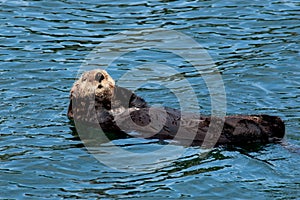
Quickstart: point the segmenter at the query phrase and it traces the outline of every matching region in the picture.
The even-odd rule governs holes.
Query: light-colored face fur
[[[79,80],[76,81],[73,86],[71,90],[71,98],[81,98],[92,97],[94,96],[100,100],[103,99],[109,99],[112,97],[115,86],[115,82],[114,81],[106,71],[98,69],[94,70],[83,73]]]

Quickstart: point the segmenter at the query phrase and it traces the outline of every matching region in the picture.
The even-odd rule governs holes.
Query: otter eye
[[[97,73],[95,76],[95,80],[97,80],[100,84],[102,80],[104,80],[105,77],[104,76],[102,73]]]

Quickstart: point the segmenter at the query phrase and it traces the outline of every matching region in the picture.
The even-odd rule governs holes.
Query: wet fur
[[[147,138],[170,139],[174,139],[179,129],[179,125],[183,126],[183,133],[178,139],[182,142],[187,141],[191,139],[189,128],[196,127],[198,131],[193,140],[192,145],[201,145],[205,137],[212,118],[203,116],[198,119],[192,114],[182,113],[178,110],[170,108],[153,108],[149,107],[145,100],[127,89],[116,86],[114,81],[105,70],[93,70],[84,73],[79,80],[74,83],[70,93],[70,102],[68,110],[68,118],[91,124],[99,124],[104,132],[112,132],[116,134],[126,134],[132,131],[139,131],[141,137]],[[216,135],[217,144],[233,144],[266,143],[278,141],[284,137],[285,129],[284,123],[279,117],[266,115],[241,115],[239,116],[229,116],[225,118],[224,126],[221,135]],[[150,128],[146,126],[151,123],[150,114],[150,110],[158,119],[164,115],[167,118],[161,128],[153,127]],[[122,122],[122,129],[117,125],[116,120]],[[130,125],[133,120],[134,126]]]

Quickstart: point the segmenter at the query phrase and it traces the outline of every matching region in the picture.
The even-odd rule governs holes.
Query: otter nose
[[[104,76],[102,73],[97,73],[95,76],[95,80],[99,82],[100,84],[102,80],[104,80],[105,77]]]

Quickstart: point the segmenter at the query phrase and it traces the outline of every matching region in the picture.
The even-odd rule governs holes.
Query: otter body
[[[285,129],[284,123],[279,117],[266,115],[248,115],[228,116],[223,119],[213,118],[215,117],[200,116],[190,113],[182,113],[178,110],[170,108],[153,108],[148,105],[145,100],[127,89],[116,86],[114,81],[105,70],[93,70],[84,73],[79,80],[75,82],[71,90],[68,118],[91,125],[101,126],[102,131],[122,135],[132,132],[138,132],[140,137],[148,138],[167,139],[174,139],[185,144],[185,141],[189,141],[188,143],[194,145],[202,145],[209,130],[211,122],[219,122],[223,124],[220,134],[212,135],[209,138],[217,144],[230,144],[239,145],[255,143],[259,143],[263,144],[280,141],[284,137]]]

